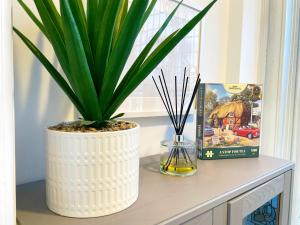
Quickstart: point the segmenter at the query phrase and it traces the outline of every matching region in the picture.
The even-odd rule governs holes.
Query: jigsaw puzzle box
[[[208,84],[201,84],[198,91],[197,104],[197,121],[196,138],[198,151],[200,159],[217,159],[240,158],[258,157],[259,152],[261,129],[262,95],[262,86],[254,84],[224,84],[210,83]]]

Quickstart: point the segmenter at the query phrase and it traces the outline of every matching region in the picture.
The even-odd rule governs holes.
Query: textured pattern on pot
[[[73,132],[64,132],[47,129],[46,181],[47,204],[50,210],[58,214],[71,217],[95,217],[107,215],[123,210],[133,204],[138,199],[139,167],[139,126],[128,130],[109,132],[91,132],[87,133]]]

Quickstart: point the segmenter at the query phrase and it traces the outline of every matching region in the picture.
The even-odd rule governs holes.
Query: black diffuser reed
[[[183,166],[179,167],[180,162],[178,161],[182,161],[186,165],[194,165],[186,148],[180,143],[184,142],[183,136],[183,132],[186,122],[188,116],[201,81],[200,74],[197,77],[196,82],[193,87],[193,91],[191,97],[187,100],[187,89],[189,82],[189,78],[186,74],[186,69],[185,67],[182,83],[182,87],[180,95],[182,97],[178,97],[178,81],[177,76],[175,76],[174,83],[174,99],[172,103],[171,99],[170,94],[168,87],[163,70],[161,70],[161,75],[159,75],[159,83],[152,77],[153,80],[159,94],[169,116],[174,128],[175,132],[175,138],[174,143],[176,144],[172,148],[167,158],[163,163],[162,169],[167,172],[172,166],[172,170],[182,170]],[[185,109],[186,103],[187,104],[186,111]]]

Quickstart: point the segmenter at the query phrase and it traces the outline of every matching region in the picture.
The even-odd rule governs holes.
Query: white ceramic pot
[[[86,133],[74,132],[64,132],[47,129],[46,178],[46,186],[47,204],[49,209],[58,214],[70,217],[77,217],[81,218],[102,216],[111,214],[122,210],[133,204],[138,199],[139,169],[139,126],[128,130],[109,132],[90,132]]]

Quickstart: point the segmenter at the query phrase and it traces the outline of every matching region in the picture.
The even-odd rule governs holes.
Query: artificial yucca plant
[[[52,0],[34,0],[40,19],[36,16],[22,0],[18,0],[19,3],[49,41],[53,47],[55,53],[63,71],[64,75],[59,72],[30,40],[15,27],[14,30],[27,46],[39,60],[73,103],[85,121],[94,121],[98,125],[122,115],[114,115],[120,105],[151,72],[170,52],[198,23],[218,0],[214,0],[200,12],[183,27],[173,32],[154,49],[153,48],[162,33],[168,25],[181,3],[181,1],[167,18],[163,24],[139,55],[120,81],[121,74],[127,61],[136,39],[142,27],[156,4],[156,0],[133,0],[129,8],[128,0],[86,0],[86,8],[83,0],[60,0],[60,9],[57,9]]]

